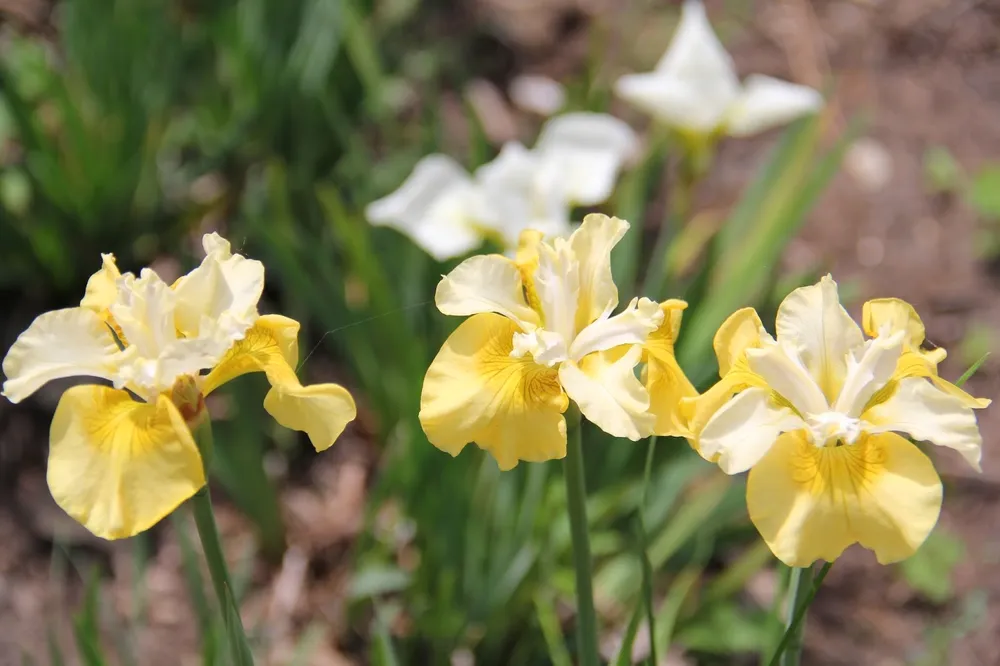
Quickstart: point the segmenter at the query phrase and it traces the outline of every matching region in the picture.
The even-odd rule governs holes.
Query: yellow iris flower
[[[876,299],[864,304],[863,331],[840,305],[836,283],[828,275],[815,285],[794,290],[778,307],[775,338],[768,335],[754,309],[739,310],[722,325],[714,341],[722,380],[702,396],[681,401],[692,442],[703,456],[718,463],[728,475],[749,470],[747,501],[750,518],[776,556],[790,566],[804,567],[819,559],[832,561],[854,542],[874,551],[881,564],[906,559],[923,543],[938,519],[942,498],[941,482],[930,459],[902,435],[957,450],[978,471],[981,453],[981,439],[973,409],[986,407],[990,401],[976,399],[936,375],[944,351],[923,352],[924,326],[911,305],[896,299]]]
[[[569,239],[544,240],[536,230],[523,232],[516,259],[491,254],[466,259],[439,283],[434,301],[443,314],[469,317],[449,337],[427,371],[422,390],[420,420],[430,443],[455,456],[471,441],[493,454],[501,469],[511,469],[520,461],[543,461],[566,456],[566,424],[563,414],[573,399],[583,416],[610,434],[635,440],[651,435],[662,424],[676,423],[676,399],[671,407],[660,400],[651,412],[650,392],[636,376],[635,369],[645,356],[647,381],[661,396],[681,382],[673,377],[681,372],[673,358],[672,344],[683,303],[674,300],[661,306],[648,299],[633,299],[621,312],[612,316],[619,300],[611,272],[610,253],[629,227],[627,221],[589,214]]]
[[[113,255],[103,255],[103,268],[90,278],[81,306],[43,313],[20,335],[3,360],[3,395],[16,404],[51,380],[75,376],[99,377],[113,385],[76,385],[62,394],[51,425],[47,480],[54,499],[67,513],[100,538],[127,538],[151,527],[205,485],[203,463],[190,428],[204,418],[204,397],[226,382],[247,372],[264,371],[271,385],[263,406],[281,425],[306,432],[317,451],[330,446],[356,414],[354,402],[346,390],[334,384],[302,386],[296,376],[298,322],[278,315],[258,315],[257,306],[264,284],[263,264],[231,252],[229,243],[214,233],[202,238],[206,256],[201,265],[169,286],[151,269],[143,269],[139,277],[118,271]]]

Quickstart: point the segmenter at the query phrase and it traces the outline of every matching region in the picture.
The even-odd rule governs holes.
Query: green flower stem
[[[231,580],[222,549],[220,537],[215,519],[207,482],[191,499],[192,511],[224,623],[234,664],[238,666],[253,666],[253,658],[232,589]],[[206,481],[212,446],[211,424],[206,420],[195,432],[206,470]]]
[[[649,485],[657,440],[657,436],[654,435],[648,438],[648,444],[647,455],[644,470],[640,504],[638,512],[642,539],[642,555],[643,575],[645,582],[643,586],[646,615],[650,640],[650,664],[658,664],[656,648],[655,631],[655,624],[652,587],[652,569],[647,550],[648,540],[648,531],[645,516]]]
[[[829,570],[832,566],[832,562],[826,562],[809,584],[803,585],[802,575],[810,570],[801,568],[792,568],[790,576],[788,594],[788,615],[785,631],[768,666],[799,666],[803,644],[802,631],[806,614]]]
[[[576,575],[577,617],[576,631],[580,666],[600,666],[597,641],[597,626],[592,587],[592,569],[586,510],[586,494],[581,436],[581,419],[576,415],[567,415],[567,453],[564,463],[564,467],[575,571]]]

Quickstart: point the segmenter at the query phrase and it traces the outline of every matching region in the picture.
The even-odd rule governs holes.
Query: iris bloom
[[[659,415],[650,411],[650,394],[634,373],[650,344],[661,352],[666,349],[656,335],[667,338],[676,319],[663,314],[676,309],[676,301],[663,307],[648,299],[633,299],[620,313],[613,315],[619,299],[611,273],[610,252],[629,227],[625,221],[592,213],[568,239],[543,240],[539,232],[525,231],[515,260],[499,255],[472,256],[440,281],[434,300],[443,314],[468,317],[448,339],[426,372],[421,399],[420,420],[430,443],[455,456],[471,441],[493,454],[501,469],[511,469],[520,461],[542,461],[566,456],[566,425],[563,414],[573,399],[583,416],[612,435],[637,440],[654,432]],[[664,372],[681,372],[675,364],[663,363],[651,372],[662,382]]]
[[[748,136],[817,111],[823,104],[821,95],[813,89],[762,75],[751,75],[741,87],[732,59],[717,38],[707,18],[703,4],[697,0],[686,0],[680,22],[670,45],[652,73],[623,75],[616,83],[615,91],[622,99],[685,135],[702,136],[721,134]]]
[[[775,340],[765,331],[754,309],[739,310],[722,325],[714,341],[722,380],[701,397],[681,402],[693,440],[703,456],[718,463],[726,474],[748,471],[747,500],[750,517],[775,555],[790,566],[807,566],[817,559],[832,561],[856,541],[874,552],[882,564],[902,560],[918,549],[936,523],[942,500],[941,482],[929,457],[903,436],[956,450],[978,471],[982,442],[973,409],[986,407],[990,401],[976,399],[936,375],[944,351],[923,352],[924,326],[911,305],[896,299],[872,300],[864,305],[864,333],[840,305],[836,283],[828,276],[815,285],[794,290],[778,307]]]
[[[302,386],[296,376],[298,322],[278,315],[258,316],[257,305],[265,282],[262,263],[231,253],[229,243],[214,233],[202,240],[207,255],[201,265],[169,286],[151,269],[143,269],[139,276],[120,274],[112,254],[103,255],[103,268],[91,277],[80,306],[43,313],[18,338],[3,361],[3,395],[16,404],[53,379],[79,376],[103,379],[112,385],[75,385],[62,394],[51,424],[47,480],[54,499],[67,513],[100,538],[127,538],[151,527],[206,484],[203,463],[190,428],[203,419],[204,397],[229,380],[248,372],[263,371],[271,385],[263,407],[283,426],[306,432],[317,451],[329,447],[355,416],[355,404],[345,389],[333,384]]]
[[[391,226],[405,234],[437,260],[442,261],[467,254],[489,240],[506,249],[516,248],[522,230],[535,229],[548,235],[563,236],[570,234],[570,208],[575,205],[587,206],[599,204],[611,195],[618,172],[637,149],[637,138],[625,123],[609,115],[592,113],[572,113],[555,117],[544,126],[534,148],[529,150],[516,141],[506,144],[496,159],[480,168],[472,177],[456,162],[445,155],[433,154],[422,159],[396,192],[369,204],[365,216],[375,226]]]

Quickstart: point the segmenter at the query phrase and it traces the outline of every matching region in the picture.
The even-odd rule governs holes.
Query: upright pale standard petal
[[[562,415],[568,406],[568,399],[560,387],[556,371],[526,359],[512,358],[513,336],[519,330],[514,322],[495,314],[477,314],[465,321],[453,332],[429,367],[425,378],[421,397],[420,422],[430,442],[438,448],[455,456],[472,441],[493,455],[502,470],[512,469],[520,460],[537,462],[564,457],[566,452],[566,424]]]
[[[613,279],[611,268],[611,252],[629,229],[629,224],[621,219],[598,214],[589,214],[584,219],[582,224],[572,235],[568,241],[579,263],[579,293],[577,306],[576,325],[577,330],[581,330],[599,318],[607,311],[613,310],[618,305],[618,291]]]
[[[88,280],[84,297],[81,301],[80,306],[92,310],[103,316],[112,303],[116,300],[118,291],[117,280],[122,276],[116,264],[114,254],[102,254],[102,268],[91,276]]]
[[[15,341],[3,361],[3,370],[6,380],[3,385],[3,395],[15,404],[28,397],[46,383],[56,379],[78,376],[87,376],[110,380],[116,376],[120,365],[132,355],[128,352],[119,351],[112,333],[102,317],[92,310],[80,307],[51,311],[40,315]]]
[[[747,504],[751,519],[775,555],[788,566],[805,567],[820,559],[832,562],[851,544],[858,543],[874,551],[880,563],[886,564],[908,558],[923,543],[937,521],[942,499],[941,483],[931,461],[915,446],[895,434],[863,436],[855,445],[818,448],[797,433],[790,433],[782,436],[774,447],[750,471],[747,486]]]
[[[725,122],[727,132],[734,136],[749,136],[785,124],[802,116],[819,111],[823,105],[823,99],[819,92],[809,87],[788,82],[762,75],[750,75],[744,83],[744,89],[728,112]]]
[[[818,284],[795,289],[780,304],[776,319],[777,340],[782,344],[797,351],[799,357],[830,403],[836,399],[847,372],[847,360],[849,352],[862,346],[864,342],[861,330],[840,303],[836,284],[828,274]]]
[[[585,418],[606,432],[616,437],[623,437],[636,441],[652,434],[655,423],[655,416],[649,412],[650,399],[645,387],[635,376],[635,368],[642,356],[642,348],[639,344],[615,350],[590,354],[579,362],[567,361],[559,366],[559,380],[569,397],[576,403]]]
[[[205,377],[202,392],[207,395],[223,384],[243,374],[251,372],[265,372],[271,387],[264,400],[264,407],[278,423],[287,428],[305,432],[316,450],[321,451],[331,446],[356,415],[356,407],[353,399],[346,389],[336,384],[327,383],[304,386],[298,380],[294,368],[298,360],[297,336],[300,323],[279,315],[263,315],[248,332],[245,338],[235,344],[219,364]]]
[[[719,41],[707,18],[703,4],[696,0],[688,0],[684,5],[680,23],[668,49],[652,73],[625,75],[614,84],[616,93],[631,104],[670,125],[681,129],[702,133],[711,132],[719,126],[728,110],[739,96],[739,83],[732,60]]]
[[[50,490],[58,505],[95,535],[107,539],[128,538],[153,526],[201,488],[205,483],[202,461],[192,436],[175,406],[162,394],[154,403],[136,402],[124,391],[101,386],[75,386],[64,392],[53,418],[47,477]]]

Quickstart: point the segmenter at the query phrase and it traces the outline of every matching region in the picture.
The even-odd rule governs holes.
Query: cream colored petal
[[[260,262],[232,253],[230,243],[215,232],[203,236],[203,246],[206,256],[198,267],[176,281],[172,287],[176,296],[174,322],[178,330],[186,337],[210,337],[226,347],[242,337],[258,316],[257,305],[264,287],[264,265]]]
[[[769,390],[764,379],[750,371],[745,357],[738,361],[723,378],[698,397],[681,399],[680,411],[687,430],[687,435],[694,449],[701,453],[698,439],[705,426],[715,413],[735,395],[748,388],[755,387]],[[713,462],[712,458],[705,458]]]
[[[514,261],[500,255],[482,255],[472,257],[464,261],[440,281],[435,294],[435,302],[439,310],[446,315],[463,316],[489,312],[501,314],[517,322],[527,330],[538,324],[538,316],[525,302],[521,273]]]
[[[940,481],[931,461],[915,446],[894,434],[863,437],[854,445],[817,448],[800,436],[786,433],[750,472],[747,484],[747,505],[751,519],[775,555],[788,566],[807,567],[817,560],[834,561],[850,544],[859,543],[875,552],[879,562],[886,564],[908,558],[921,545],[935,525],[941,507],[942,493]]]
[[[542,324],[546,329],[556,333],[568,342],[573,340],[575,331],[576,311],[581,285],[580,280],[580,265],[567,240],[557,238],[550,244],[544,243],[537,246],[537,264],[531,278],[533,292],[537,297],[542,317]]]
[[[752,308],[743,308],[730,315],[720,327],[714,337],[713,346],[718,360],[720,376],[725,376],[733,366],[744,354],[748,348],[760,347],[763,341],[772,341],[771,337],[766,331],[756,311]]]
[[[702,4],[694,0],[689,0],[684,5],[681,20],[668,48],[653,73],[625,75],[615,83],[615,92],[623,99],[669,125],[691,131],[707,133],[719,126],[726,112],[738,97],[740,88],[732,59],[722,46],[711,27]]]
[[[192,436],[176,408],[164,395],[152,404],[133,401],[127,392],[102,386],[75,386],[64,392],[53,417],[47,475],[48,485],[57,504],[95,535],[107,539],[127,538],[149,529],[205,485],[202,461]]]
[[[924,378],[910,377],[899,381],[893,394],[886,400],[870,408],[861,417],[870,425],[865,428],[869,433],[896,432],[907,434],[916,440],[928,442],[957,450],[969,464],[979,471],[980,467],[982,439],[974,412],[958,397],[940,389]]]
[[[295,372],[298,356],[297,336],[300,326],[295,320],[278,315],[263,315],[248,332],[246,336],[232,347],[225,357],[203,380],[202,391],[206,396],[223,384],[247,372],[264,372],[272,387],[265,397],[264,407],[279,424],[290,429],[305,432],[316,450],[321,451],[330,447],[356,416],[355,402],[347,390],[337,384],[327,383],[302,386]]]
[[[570,358],[577,361],[594,352],[608,350],[621,345],[645,344],[649,336],[660,327],[664,320],[664,314],[657,302],[644,298],[634,298],[622,312],[613,316],[600,318],[582,330],[573,341],[569,349]]]
[[[611,271],[611,251],[629,229],[629,225],[626,221],[600,214],[589,214],[584,219],[582,225],[571,235],[569,243],[579,263],[579,281],[580,287],[576,318],[576,329],[581,330],[589,324],[597,319],[606,311],[614,309],[618,303],[618,294]]]
[[[812,88],[761,75],[750,75],[745,82],[743,90],[730,109],[726,117],[726,129],[729,134],[735,136],[749,136],[797,119],[802,116],[818,112],[823,107],[823,99],[820,93]]]
[[[368,205],[365,214],[370,223],[377,226],[390,226],[407,232],[425,220],[442,195],[457,188],[468,185],[471,181],[469,174],[455,161],[446,155],[433,154],[425,157],[418,162],[409,176],[395,192]]]
[[[877,337],[867,342],[863,353],[859,359],[849,359],[849,368],[841,392],[834,405],[834,410],[853,418],[858,418],[874,395],[887,384],[895,372],[902,350],[903,332],[897,332],[896,334]]]
[[[100,314],[104,314],[117,297],[117,281],[121,274],[116,264],[114,254],[102,254],[102,268],[91,276],[88,280],[84,297],[81,301],[80,306],[94,311]]]
[[[652,434],[655,423],[655,416],[649,412],[650,402],[649,395],[643,385],[635,376],[635,368],[642,356],[642,346],[634,345],[618,358],[615,352],[600,352],[589,355],[578,364],[572,361],[563,362],[559,368],[559,380],[567,394],[578,406],[584,417],[612,436],[623,437],[636,441]]]
[[[745,353],[750,369],[765,380],[768,386],[775,391],[796,408],[803,417],[813,414],[819,414],[830,410],[826,398],[813,378],[799,362],[789,354],[785,346],[779,343],[769,343],[760,348],[747,349]]]
[[[119,366],[131,354],[119,351],[112,333],[100,315],[89,309],[80,307],[51,311],[38,316],[13,344],[4,359],[2,367],[6,379],[3,385],[3,395],[14,404],[28,397],[47,382],[65,377],[88,376],[110,380],[115,377]]]
[[[556,371],[528,360],[511,357],[513,335],[517,332],[516,324],[496,314],[478,314],[465,321],[453,332],[429,367],[423,383],[419,419],[429,441],[438,448],[452,455],[458,455],[468,442],[474,442],[493,455],[502,470],[512,469],[520,461],[538,462],[565,457],[566,451],[566,425],[562,414],[568,406],[568,400],[559,385]]]
[[[781,434],[805,428],[805,423],[791,410],[774,402],[769,391],[762,388],[748,388],[723,405],[708,421],[702,430],[698,442],[701,454],[709,460],[716,460],[723,471],[728,474],[738,474],[751,468],[764,457]]]
[[[861,347],[864,340],[860,329],[840,303],[836,283],[828,274],[817,284],[796,289],[785,298],[779,307],[776,319],[777,338],[779,342],[795,350],[829,401],[834,402],[846,375],[848,354]]]
[[[552,169],[565,187],[565,196],[574,204],[585,206],[596,205],[605,201],[611,196],[619,170],[626,162],[634,157],[638,150],[638,140],[633,130],[625,122],[608,114],[579,112],[559,115],[545,124],[534,147],[542,162],[542,169]]]

